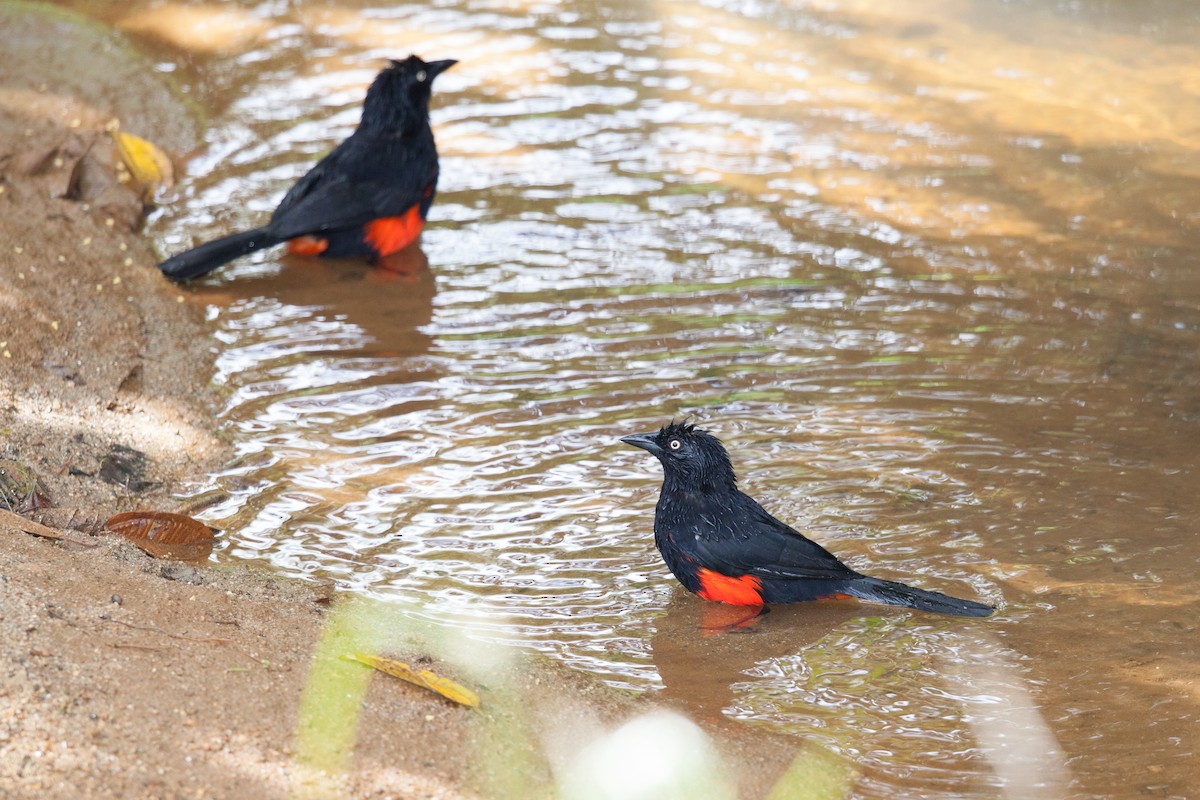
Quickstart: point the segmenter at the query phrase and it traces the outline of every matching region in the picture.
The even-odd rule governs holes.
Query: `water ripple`
[[[1014,94],[957,46],[969,34],[1018,62],[1030,54],[945,14],[932,26],[879,24],[872,15],[757,2],[662,3],[647,6],[573,9],[517,3],[308,7],[230,69],[254,84],[232,96],[156,231],[167,248],[263,219],[289,183],[354,127],[370,61],[412,48],[461,62],[440,80],[432,114],[443,159],[439,196],[420,246],[429,263],[410,283],[347,265],[320,267],[260,255],[228,267],[212,285],[220,386],[236,457],[195,491],[216,501],[205,514],[229,533],[224,558],[265,559],[294,574],[332,578],[349,590],[416,601],[431,618],[468,603],[485,614],[487,636],[541,650],[624,688],[670,692],[680,681],[667,652],[695,629],[671,622],[676,594],[650,536],[659,466],[615,440],[690,411],[728,441],[747,490],[862,569],[1005,604],[1010,621],[1099,597],[1124,598],[1115,570],[1144,585],[1163,570],[1150,551],[1193,564],[1195,553],[1154,508],[1187,519],[1191,498],[1200,297],[1193,240],[1162,208],[1146,137],[1124,151],[1077,154],[1061,129],[1062,108],[1104,110],[1092,100],[1029,107],[1048,87]],[[862,765],[861,796],[997,797],[996,782],[973,745],[973,709],[996,701],[946,666],[980,657],[953,629],[914,616],[858,617],[744,662],[725,679],[719,713],[774,730],[816,736]],[[1147,631],[1139,604],[1114,600],[1088,614]],[[1050,663],[1076,630],[1065,621],[1029,646]],[[1096,185],[1121,186],[1130,208],[1089,205]],[[995,129],[1019,105],[1028,136]],[[963,76],[943,71],[942,53],[957,52]],[[1074,662],[1061,682],[1063,695],[1077,690]],[[1168,125],[1171,114],[1145,113],[1145,126]]]

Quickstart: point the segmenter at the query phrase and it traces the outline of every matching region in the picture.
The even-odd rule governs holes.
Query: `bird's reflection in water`
[[[680,589],[673,597],[664,616],[656,620],[656,632],[651,640],[652,658],[663,684],[661,698],[696,720],[733,722],[722,713],[734,700],[733,684],[752,680],[745,673],[756,665],[774,658],[794,655],[814,645],[842,624],[858,618],[888,613],[886,607],[863,605],[852,601],[830,600],[763,608],[727,605],[702,601]]]
[[[395,356],[421,355],[429,350],[432,338],[421,329],[432,321],[436,282],[426,255],[418,245],[384,258],[375,266],[359,260],[309,258],[300,256],[286,256],[280,259],[281,269],[268,275],[243,277],[214,286],[200,286],[198,296],[206,303],[223,306],[251,297],[271,297],[288,306],[318,309],[323,316],[341,318],[358,327],[374,343],[358,352],[347,352],[346,355]]]
[[[651,640],[652,658],[664,686],[659,698],[706,728],[734,763],[753,763],[755,767],[738,774],[739,796],[750,798],[775,797],[791,768],[798,763],[804,773],[823,764],[838,792],[827,796],[844,796],[855,777],[850,765],[827,752],[827,742],[754,728],[724,713],[736,701],[733,686],[755,679],[746,673],[755,666],[772,659],[794,655],[815,646],[841,625],[866,616],[893,613],[886,607],[836,600],[811,602],[765,608],[724,605],[700,600],[679,588],[668,605],[666,614],[656,620],[656,632]]]

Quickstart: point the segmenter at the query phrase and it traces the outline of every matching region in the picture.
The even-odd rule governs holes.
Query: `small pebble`
[[[123,605],[123,598],[118,594],[113,594],[111,597],[111,602],[118,605]]]

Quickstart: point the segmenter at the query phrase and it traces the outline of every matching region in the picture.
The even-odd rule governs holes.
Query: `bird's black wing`
[[[406,143],[401,140],[369,136],[356,132],[317,164],[290,189],[273,214],[269,227],[272,233],[281,239],[357,226],[383,217],[400,216],[422,201],[437,175],[437,160],[431,137],[427,148],[423,142]]]
[[[329,176],[338,174],[338,164],[347,149],[348,138],[326,155],[291,187],[277,206],[272,215],[271,222],[275,223],[285,217],[291,209],[304,200],[326,181]]]
[[[399,214],[385,212],[379,200],[379,187],[361,184],[338,176],[314,184],[312,191],[289,208],[287,212],[273,219],[269,229],[279,238],[283,239],[358,226],[379,218]]]
[[[718,535],[697,537],[693,547],[700,563],[723,574],[734,576],[747,574],[766,580],[792,579],[845,580],[858,575],[820,545],[808,539],[771,515],[751,498],[742,494],[731,513],[722,515],[722,530]]]

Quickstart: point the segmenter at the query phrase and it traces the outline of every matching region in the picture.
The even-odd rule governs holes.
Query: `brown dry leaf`
[[[115,130],[112,135],[122,159],[131,174],[141,187],[143,201],[151,200],[159,188],[169,188],[173,183],[173,166],[166,154],[151,142],[136,136]]]
[[[114,139],[92,147],[75,163],[63,195],[66,199],[90,204],[97,213],[113,219],[124,228],[136,229],[146,210],[146,204],[142,198],[142,186],[131,180]]]
[[[39,483],[13,510],[17,513],[24,514],[30,514],[44,509],[48,509],[52,506],[52,502],[49,497],[41,488]]]
[[[472,708],[478,708],[480,704],[479,696],[473,691],[451,680],[426,669],[416,670],[409,665],[394,659],[357,653],[346,657],[390,675],[435,692],[456,703]]]
[[[33,521],[56,529],[78,531],[95,537],[104,530],[105,520],[98,511],[88,509],[72,508],[44,508],[27,513],[27,518]]]
[[[74,532],[60,531],[27,519],[4,509],[0,509],[0,522],[11,526],[25,533],[45,538],[57,540],[84,547],[94,547],[98,545],[96,541],[80,535]]]
[[[78,202],[89,202],[111,186],[119,185],[111,165],[103,165],[90,151],[75,163],[70,176],[66,191],[61,195],[66,199]]]
[[[105,524],[105,529],[128,539],[145,552],[157,558],[170,558],[188,561],[200,561],[206,559],[212,551],[215,539],[213,529],[188,516],[166,512],[129,512],[110,517]]]

